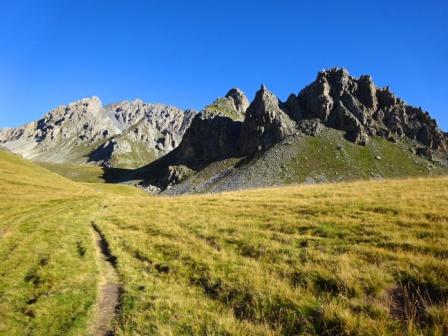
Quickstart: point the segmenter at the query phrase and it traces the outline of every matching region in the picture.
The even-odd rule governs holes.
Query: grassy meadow
[[[37,164],[44,168],[76,182],[99,183],[105,182],[103,176],[104,172],[103,168],[96,166],[85,165],[81,165],[65,163],[57,163],[45,162],[37,162]]]
[[[86,329],[89,313],[95,302],[97,275],[95,260],[91,258],[93,245],[89,228],[89,218],[95,209],[95,195],[89,189],[23,160],[12,154],[0,152],[0,326],[0,335],[83,335]]]
[[[114,327],[116,335],[445,335],[448,331],[448,177],[356,182],[275,188],[217,194],[174,197],[152,197],[130,187],[71,181],[8,153],[0,152],[0,335],[89,335],[97,300],[100,275],[92,233],[92,225],[98,227],[104,235],[114,256],[122,292]]]

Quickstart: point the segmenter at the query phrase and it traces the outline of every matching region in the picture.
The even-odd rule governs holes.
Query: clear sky
[[[441,0],[413,1],[369,1],[229,0],[223,1],[187,0],[53,0],[0,0],[0,127],[16,126],[36,119],[53,107],[88,96],[98,95],[105,104],[126,99],[140,98],[148,102],[164,102],[186,108],[199,109],[227,91],[231,87],[241,87],[251,99],[262,82],[282,99],[314,80],[317,72],[323,68],[343,65],[352,75],[370,74],[379,86],[387,85],[407,102],[427,109],[444,130],[448,131],[448,1]]]

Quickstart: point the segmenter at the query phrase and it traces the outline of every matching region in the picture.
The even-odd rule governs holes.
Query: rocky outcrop
[[[178,162],[198,166],[232,157],[238,157],[250,154],[258,149],[265,149],[280,141],[286,136],[293,133],[296,125],[282,109],[279,100],[263,86],[258,92],[254,100],[246,110],[244,121],[235,120],[225,114],[216,113],[207,107],[195,117],[190,127],[186,133],[177,151]],[[236,97],[241,97],[240,91],[232,88],[228,95]],[[242,106],[238,102],[236,106]]]
[[[191,125],[185,134],[181,143],[177,151],[178,155],[178,161],[195,167],[231,157],[239,156],[238,142],[242,123],[238,121],[235,121],[230,118],[217,115],[212,115],[204,111],[195,116]]]
[[[181,182],[190,176],[193,172],[193,170],[192,170],[187,167],[183,165],[180,165],[176,166],[170,166],[166,169],[165,174],[161,177],[161,181],[159,181],[159,185],[162,185],[166,187],[169,187],[175,184],[177,184]]]
[[[236,88],[232,88],[224,97],[218,98],[211,104],[206,106],[202,111],[202,115],[206,116],[207,118],[211,118],[217,116],[226,117],[236,121],[240,121],[244,120],[246,110],[249,106],[249,102],[246,96],[240,89]]]
[[[241,154],[246,155],[258,149],[265,149],[280,141],[295,131],[295,124],[287,114],[281,107],[281,103],[276,96],[272,93],[263,85],[257,93],[254,100],[246,111],[246,116],[241,130],[240,141],[240,150]]]
[[[393,141],[406,137],[419,142],[426,146],[431,150],[446,151],[448,146],[447,137],[437,126],[435,120],[431,119],[428,113],[419,108],[411,107],[393,94],[388,88],[377,88],[370,76],[362,76],[358,79],[349,75],[346,69],[335,68],[321,71],[314,82],[305,88],[296,96],[292,95],[285,104],[292,115],[296,118],[308,119],[317,118],[327,126],[345,131],[347,139],[356,143],[363,145],[369,141],[369,137],[375,135],[381,136]]]
[[[247,103],[244,95],[239,89],[233,89],[223,98],[217,99],[196,116],[185,134],[179,147],[148,170],[152,174],[162,174],[160,178],[153,178],[150,182],[162,190],[179,180],[176,176],[186,174],[177,174],[173,167],[189,167],[189,174],[203,169],[211,163],[229,158],[246,157],[260,157],[278,143],[287,144],[302,134],[319,137],[328,127],[343,131],[347,140],[360,145],[368,144],[372,136],[379,136],[395,143],[406,136],[414,142],[415,153],[432,160],[434,151],[447,152],[447,135],[439,130],[435,121],[419,108],[410,106],[396,96],[387,88],[377,88],[370,76],[351,77],[345,69],[336,68],[319,72],[315,81],[295,95],[291,93],[286,102],[282,102],[263,85],[256,95],[254,100],[246,109]],[[297,135],[284,142],[283,140],[292,135]],[[252,155],[259,151],[260,155]]]
[[[209,163],[232,157],[236,157],[240,156],[239,142],[242,124],[248,104],[248,99],[240,89],[234,88],[228,92],[224,98],[218,98],[211,104],[207,106],[199,113],[194,118],[189,128],[186,132],[179,147],[176,151],[176,165],[184,164],[197,169]]]
[[[321,134],[325,127],[324,126],[319,119],[303,119],[298,122],[298,129],[303,133],[310,136],[318,136]]]
[[[249,101],[244,93],[244,92],[237,88],[233,88],[226,94],[225,98],[227,98],[232,104],[234,109],[240,113],[244,115],[244,114],[249,106],[250,105]]]
[[[363,145],[367,144],[369,138],[363,126],[359,120],[341,101],[337,101],[336,106],[333,112],[329,121],[329,124],[335,128],[343,130],[346,132],[346,138],[350,141],[354,142],[358,144]]]
[[[194,170],[200,170],[211,163],[229,158],[240,157],[250,154],[258,150],[267,149],[295,131],[295,124],[282,108],[280,101],[263,85],[256,95],[255,99],[245,111],[245,119],[239,122],[239,118],[234,118],[226,111],[210,109],[210,106],[217,106],[216,101],[197,114],[183,138],[178,148],[170,154],[164,162],[159,161],[147,169],[152,173],[161,177],[151,177],[150,183],[156,185],[163,190],[170,184],[173,179],[165,177],[172,176],[172,167],[186,166]],[[244,100],[240,91],[232,88],[227,95],[227,103],[231,100],[235,102],[232,112],[240,112],[236,109],[244,110]]]

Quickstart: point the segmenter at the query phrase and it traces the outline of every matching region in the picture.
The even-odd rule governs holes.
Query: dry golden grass
[[[89,228],[90,217],[95,210],[99,200],[93,191],[86,187],[70,181],[11,154],[0,151],[0,308],[0,335],[83,335],[88,323],[88,317],[96,296],[97,272],[95,260],[92,258],[94,249]]]
[[[347,183],[312,186],[301,186],[174,198],[135,198],[125,200],[119,197],[103,202],[103,208],[97,220],[110,240],[112,249],[118,258],[118,263],[125,287],[120,318],[117,324],[118,334],[228,335],[363,334],[446,334],[448,326],[448,239],[447,219],[448,178],[391,181]],[[404,295],[402,288],[407,288],[408,296]]]
[[[117,335],[409,335],[448,335],[448,178],[395,180],[289,187],[171,198],[147,196],[129,187],[74,183],[9,154],[0,153],[0,335],[83,335],[90,325],[99,277],[91,233],[91,224],[95,223],[108,239],[110,248],[117,260],[117,270],[124,290],[115,326]]]

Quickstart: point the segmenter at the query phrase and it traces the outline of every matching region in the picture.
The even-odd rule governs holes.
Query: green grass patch
[[[397,178],[415,176],[437,175],[447,173],[445,169],[411,153],[406,143],[392,143],[382,138],[372,136],[369,143],[365,146],[360,146],[343,139],[343,133],[333,130],[328,130],[319,137],[310,137],[306,136],[296,144],[296,153],[286,164],[286,170],[285,183],[304,183],[311,179],[316,182],[325,182],[380,178]]]
[[[103,168],[96,166],[90,165],[86,165],[63,163],[35,162],[40,166],[51,171],[56,173],[71,180],[76,182],[80,182],[97,183],[104,182],[103,176],[104,172]]]

